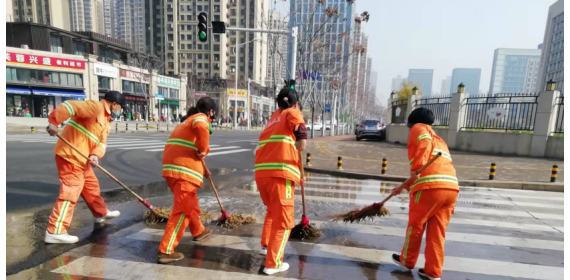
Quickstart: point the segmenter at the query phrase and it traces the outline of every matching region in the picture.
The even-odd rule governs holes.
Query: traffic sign
[[[330,112],[331,110],[330,104],[325,104],[325,112]]]
[[[155,98],[158,100],[164,100],[164,95],[162,94],[155,94]]]

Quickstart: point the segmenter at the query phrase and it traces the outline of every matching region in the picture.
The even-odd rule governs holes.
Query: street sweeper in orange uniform
[[[401,254],[393,254],[393,261],[405,269],[410,270],[414,268],[419,255],[423,235],[426,230],[425,267],[419,270],[419,274],[430,279],[440,279],[444,260],[444,253],[445,233],[455,206],[459,189],[455,170],[452,164],[452,159],[447,146],[443,140],[437,136],[431,126],[434,122],[434,115],[432,111],[426,108],[417,108],[409,115],[407,124],[410,129],[410,134],[408,144],[408,157],[410,165],[410,176],[415,179],[409,184],[393,189],[391,194],[398,195],[404,188],[408,189],[410,200],[408,226],[405,233],[406,238]],[[422,172],[418,175],[416,171],[438,153],[442,153],[440,157]]]

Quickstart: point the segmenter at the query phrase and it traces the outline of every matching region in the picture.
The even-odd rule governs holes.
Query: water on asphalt
[[[123,212],[120,218],[100,227],[94,227],[92,218],[84,205],[80,204],[69,232],[80,236],[80,243],[73,245],[44,245],[43,234],[49,212],[39,211],[31,215],[7,215],[14,228],[8,227],[7,269],[11,279],[177,279],[181,277],[211,279],[272,279],[260,275],[264,262],[264,256],[259,255],[261,230],[266,209],[260,199],[255,182],[251,182],[252,170],[241,171],[242,184],[231,175],[240,173],[232,168],[215,171],[214,179],[227,212],[253,214],[258,218],[257,223],[230,230],[220,228],[205,221],[214,231],[211,237],[199,243],[193,242],[188,229],[176,250],[186,255],[185,259],[169,265],[156,264],[157,249],[164,230],[164,224],[149,226],[142,222],[143,206],[119,194],[108,206]],[[443,279],[561,279],[563,275],[563,225],[563,197],[558,193],[462,187],[454,214],[448,228]],[[385,205],[391,212],[390,216],[355,224],[346,224],[330,221],[328,215],[344,213],[385,198],[396,183],[331,177],[318,174],[310,174],[306,186],[307,208],[308,217],[324,234],[317,240],[290,240],[285,250],[285,261],[290,264],[291,270],[276,276],[294,279],[420,279],[416,272],[405,272],[391,262],[391,254],[400,252],[404,243],[409,199],[406,193],[394,198]],[[218,203],[206,183],[199,195],[201,210],[219,213]],[[157,206],[171,206],[172,197],[165,187],[155,192],[150,202]],[[299,188],[296,188],[296,217],[300,219],[301,213]],[[416,267],[421,268],[424,262],[423,249]]]

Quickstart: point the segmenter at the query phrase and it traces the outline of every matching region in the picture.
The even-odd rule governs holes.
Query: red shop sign
[[[132,71],[124,69],[120,69],[120,76],[123,77],[130,79],[148,83],[150,82],[150,75],[142,73]]]
[[[126,100],[139,101],[146,102],[146,98],[142,97],[138,97],[126,95],[124,95]]]
[[[27,54],[15,53],[10,52],[6,52],[6,64],[12,64],[35,65],[43,67],[58,68],[81,70],[85,70],[85,61],[80,60],[60,58]]]

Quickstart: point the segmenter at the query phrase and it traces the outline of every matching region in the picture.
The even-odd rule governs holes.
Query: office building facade
[[[430,97],[432,94],[433,72],[433,69],[409,69],[408,78],[408,82],[419,88],[423,93],[423,97]]]
[[[479,90],[481,74],[481,69],[477,68],[456,68],[452,70],[451,82],[449,85],[449,90],[445,92],[443,91],[440,93],[445,94],[450,94],[456,92],[458,85],[462,83],[465,87],[465,92],[469,94],[477,95],[479,94]]]
[[[546,83],[550,80],[556,81],[556,89],[563,91],[564,87],[564,0],[559,0],[549,7],[549,9],[542,51],[540,62],[538,77],[538,81],[536,87],[536,91],[539,92],[546,88]]]
[[[530,93],[535,91],[538,77],[539,64],[541,53],[541,49],[514,49],[500,48],[495,50],[489,92],[490,95],[501,93]]]

